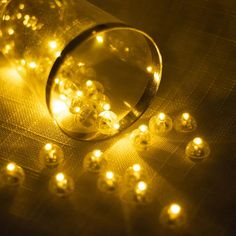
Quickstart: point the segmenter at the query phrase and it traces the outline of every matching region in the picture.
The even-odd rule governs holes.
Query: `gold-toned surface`
[[[0,201],[1,235],[84,235],[127,235],[136,236],[149,235],[189,235],[193,236],[206,235],[235,235],[235,163],[236,115],[235,111],[236,37],[235,30],[236,20],[235,16],[236,6],[234,1],[197,0],[187,1],[174,0],[170,1],[144,1],[92,0],[96,4],[132,25],[145,30],[158,41],[164,60],[164,74],[159,93],[151,107],[143,116],[141,120],[127,132],[146,122],[160,110],[174,118],[182,112],[188,111],[197,120],[198,128],[193,133],[181,134],[173,130],[163,137],[156,140],[149,151],[140,153],[133,148],[126,134],[104,141],[90,144],[70,139],[61,132],[53,122],[45,107],[41,105],[22,80],[9,68],[5,61],[1,59],[0,102],[0,165],[3,166],[12,160],[24,169],[26,177],[23,186],[12,192],[1,188]],[[109,168],[122,175],[129,166],[138,163],[146,170],[154,188],[152,204],[139,207],[127,204],[118,198],[105,194],[97,189],[97,177],[83,171],[83,159],[86,154],[94,149],[101,149],[108,157]],[[48,182],[53,173],[40,168],[38,156],[41,147],[50,141],[62,147],[65,155],[63,170],[75,179],[75,190],[69,199],[54,198],[48,190]],[[187,227],[177,230],[167,228],[158,221],[162,210],[171,203],[178,203],[186,214]],[[211,155],[205,161],[197,163],[192,162],[184,155],[186,144],[196,136],[205,137],[211,148]]]

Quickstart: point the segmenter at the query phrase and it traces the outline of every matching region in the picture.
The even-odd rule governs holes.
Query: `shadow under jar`
[[[113,136],[131,125],[147,109],[159,86],[162,70],[162,61],[160,52],[154,41],[144,32],[128,26],[107,13],[83,0],[1,0],[0,45],[1,51],[16,68],[23,78],[46,104],[52,116],[62,131],[74,138],[82,140],[98,140]]]

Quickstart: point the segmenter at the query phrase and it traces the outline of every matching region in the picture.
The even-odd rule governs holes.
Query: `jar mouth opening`
[[[68,135],[79,140],[102,140],[114,136],[127,128],[137,120],[145,111],[148,107],[151,101],[155,96],[158,89],[162,73],[162,60],[160,52],[152,38],[142,31],[128,26],[122,23],[108,23],[93,27],[81,33],[67,44],[53,65],[48,78],[46,89],[46,101],[50,112],[61,130]]]

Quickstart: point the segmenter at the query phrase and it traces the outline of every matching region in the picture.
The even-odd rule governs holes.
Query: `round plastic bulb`
[[[126,170],[125,177],[125,183],[128,188],[129,186],[129,188],[134,186],[137,182],[145,179],[146,178],[146,174],[144,172],[143,168],[138,164],[134,164],[134,165],[130,167]]]
[[[49,184],[49,188],[52,193],[60,197],[65,197],[71,194],[74,190],[74,182],[72,178],[68,176],[61,172],[58,173],[52,177]]]
[[[93,172],[100,172],[100,171],[106,164],[106,160],[105,160],[103,152],[100,151],[102,150],[93,150],[95,151],[90,152],[86,155],[84,159],[83,166],[86,171]]]
[[[111,171],[106,171],[106,172],[100,175],[98,181],[98,187],[101,191],[109,193],[112,193],[117,192],[119,185],[119,179],[118,175]]]
[[[78,89],[78,88],[75,83],[74,84],[71,80],[67,79],[59,79],[58,88],[60,94],[64,95],[69,98],[73,97],[76,93],[76,92]]]
[[[162,211],[161,215],[161,219],[162,223],[169,227],[177,227],[182,226],[185,222],[185,216],[184,212],[182,208],[179,204],[175,203],[173,203],[165,207]]]
[[[2,168],[1,173],[1,180],[3,184],[9,186],[13,186],[22,185],[23,181],[24,183],[25,175],[24,170],[19,166],[16,164],[12,162],[11,162]]]
[[[134,147],[138,150],[143,151],[147,150],[151,145],[152,143],[152,136],[147,126],[146,125],[142,125],[137,129],[136,129],[132,132],[130,137]]]
[[[43,146],[40,152],[40,153],[39,157],[44,166],[48,168],[55,168],[62,164],[62,163],[64,160],[64,156],[63,152],[61,148],[55,144],[49,143],[47,143],[47,144]]]
[[[195,161],[195,162],[204,160],[205,158],[209,156],[210,152],[210,148],[207,142],[202,139],[203,138],[197,137],[195,138],[187,144],[185,151],[186,155],[193,161]]]
[[[189,113],[185,112],[186,113],[183,113],[179,116],[177,117],[175,121],[174,126],[176,130],[176,131],[181,132],[191,132],[195,130],[196,130],[197,126],[197,123],[193,116],[192,117]]]
[[[146,182],[142,181],[138,181],[140,182],[137,182],[134,188],[134,201],[138,203],[147,203],[150,199],[148,190],[148,186]]]
[[[100,82],[93,80],[87,80],[85,83],[84,87],[84,91],[87,97],[94,100],[98,100],[102,97],[104,92],[104,88],[102,84]]]
[[[159,113],[159,114],[152,117],[151,118],[149,122],[149,128],[152,133],[156,135],[161,134],[163,134],[169,132],[172,128],[172,119],[167,115],[163,113]]]
[[[116,114],[114,112],[110,111],[104,111],[100,113],[98,119],[98,129],[100,133],[108,135],[112,135],[118,132],[120,127],[118,118]]]

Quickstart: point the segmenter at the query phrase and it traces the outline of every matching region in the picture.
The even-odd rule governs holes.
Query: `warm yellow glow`
[[[96,38],[97,42],[101,44],[102,42],[103,44],[104,40],[102,36],[101,35],[97,35]]]
[[[83,91],[79,90],[76,92],[77,97],[78,96],[79,97],[83,96]]]
[[[50,41],[49,43],[49,47],[52,49],[56,49],[57,47],[57,42],[55,41]]]
[[[10,28],[8,30],[8,34],[11,35],[15,34],[14,33],[14,29]]]
[[[53,113],[57,114],[62,113],[64,113],[68,110],[66,105],[63,101],[59,100],[54,100],[52,104],[52,109]]]
[[[6,169],[9,171],[14,171],[16,167],[17,166],[13,163],[9,163],[8,165],[7,163]]]
[[[153,69],[153,67],[152,66],[149,66],[145,69],[150,73],[151,73]]]
[[[60,173],[56,174],[56,180],[57,182],[61,182],[65,180],[65,175],[63,173]]]
[[[67,96],[63,94],[60,94],[59,96],[61,100],[66,101],[67,100]]]
[[[84,66],[86,64],[82,62],[79,62],[78,65],[80,67]]]
[[[137,190],[140,191],[145,191],[147,188],[147,184],[143,181],[139,181],[141,182],[138,182],[137,186]]]
[[[113,126],[114,129],[118,130],[120,127],[119,123],[115,123]]]
[[[59,84],[60,83],[60,79],[58,78],[56,78],[55,81],[56,84]]]
[[[181,210],[181,209],[180,205],[179,205],[175,203],[174,203],[170,205],[168,209],[168,214],[169,212],[170,216],[178,216],[180,214]]]
[[[106,174],[106,179],[113,179],[114,177],[114,173],[111,171],[107,171]]]
[[[184,113],[183,112],[182,117],[184,120],[188,120],[190,116],[189,113]]]
[[[24,9],[25,6],[22,2],[19,6],[19,9],[22,9],[20,10]]]
[[[29,63],[29,67],[32,69],[34,69],[38,66],[37,65],[36,63],[32,61],[32,62]]]
[[[125,52],[129,52],[130,50],[127,46],[125,49]]]
[[[17,15],[17,19],[21,19],[22,18],[22,14],[21,13],[17,13],[16,17]]]
[[[58,51],[55,53],[56,57],[60,57],[61,55],[61,51]]]
[[[158,72],[154,72],[154,80],[158,83],[160,83],[160,76]]]
[[[8,15],[6,15],[2,18],[7,21],[10,20],[10,16]]]
[[[86,82],[86,86],[88,86],[88,87],[93,85],[93,82],[91,80],[87,80]]]
[[[82,110],[81,109],[80,107],[75,107],[75,112],[78,113]]]
[[[158,118],[160,119],[158,120],[164,121],[166,117],[167,116],[163,113],[159,113]]]
[[[98,158],[102,156],[102,154],[101,150],[94,150],[93,152],[94,156]]]
[[[194,137],[194,141],[193,139],[194,144],[198,145],[202,144],[202,139],[198,137],[196,137],[195,139]]]
[[[141,166],[138,164],[134,164],[133,167],[132,167],[135,172],[139,172],[141,170]]]
[[[51,143],[47,143],[45,146],[45,150],[47,150],[48,151],[52,149],[52,144]]]
[[[139,129],[141,132],[145,132],[149,130],[148,129],[147,125],[141,125],[140,124]]]
[[[110,109],[111,108],[109,103],[105,103],[103,106],[103,108],[105,111],[109,111]]]

